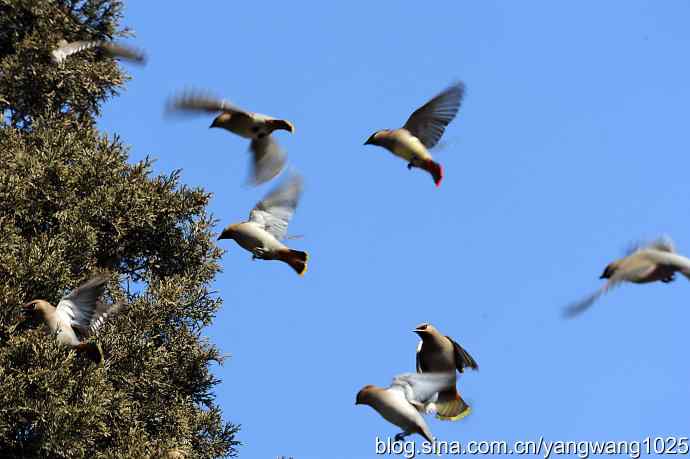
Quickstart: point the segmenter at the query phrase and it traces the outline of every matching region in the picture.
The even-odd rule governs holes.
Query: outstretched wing
[[[250,150],[252,153],[252,175],[251,180],[253,185],[260,185],[270,180],[279,174],[282,170],[286,162],[286,155],[271,134],[259,139],[253,139],[250,145]]]
[[[605,285],[586,297],[569,305],[564,310],[562,315],[566,318],[571,318],[580,314],[588,309],[603,295],[613,288],[617,286],[622,282],[635,277],[653,268],[653,265],[646,263],[644,265],[636,267],[631,270],[624,270],[620,269],[615,272],[611,278],[607,281]]]
[[[453,345],[454,349],[454,355],[455,363],[457,370],[462,374],[465,368],[470,368],[474,370],[478,370],[478,364],[469,353],[450,337],[446,336],[450,341]]]
[[[446,127],[455,117],[458,111],[466,88],[462,82],[458,82],[443,91],[414,112],[403,127],[416,137],[429,149],[435,146],[444,133]]]
[[[90,48],[99,47],[110,56],[138,63],[144,63],[146,59],[144,53],[138,49],[110,42],[98,41],[78,41],[70,43],[62,40],[59,46],[51,53],[53,61],[58,64],[62,62],[71,55]]]
[[[225,112],[235,114],[242,114],[250,117],[250,113],[230,103],[229,101],[215,97],[206,92],[195,90],[188,90],[170,99],[167,104],[166,110],[170,112],[175,111],[181,111],[204,112],[210,113]]]
[[[96,276],[72,291],[61,299],[56,308],[56,313],[71,323],[81,334],[88,335],[92,324],[96,315],[97,304],[100,297],[103,293],[109,278],[102,276]]]
[[[288,224],[298,204],[303,188],[303,181],[301,176],[295,174],[289,179],[271,192],[264,199],[258,203],[250,213],[249,220],[260,225],[275,237],[280,240],[284,238],[287,232]]]
[[[95,334],[108,318],[112,317],[117,314],[125,308],[124,304],[120,303],[111,304],[107,304],[100,302],[98,302],[89,327],[88,332],[88,336]]]
[[[436,400],[438,392],[445,390],[454,385],[455,381],[455,373],[405,373],[395,377],[391,386],[398,386],[402,388],[408,401],[413,402],[417,402],[425,404]]]
[[[664,252],[675,253],[675,246],[672,240],[669,236],[664,235],[651,242],[642,242],[638,241],[631,244],[626,248],[625,253],[626,256],[634,253],[644,249],[649,249],[656,250]]]

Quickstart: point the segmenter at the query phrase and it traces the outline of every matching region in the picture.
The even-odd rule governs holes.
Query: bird
[[[93,336],[108,318],[120,311],[123,306],[121,303],[109,304],[102,303],[99,299],[103,294],[109,278],[101,274],[92,278],[67,294],[59,301],[57,307],[42,299],[35,299],[23,305],[22,310],[26,316],[38,315],[45,322],[60,344],[73,348],[78,352],[82,352],[95,362],[100,364],[103,360],[103,353],[99,344],[95,342],[85,342],[84,340]]]
[[[58,43],[58,47],[51,52],[52,61],[56,64],[60,64],[65,61],[67,57],[83,50],[94,48],[98,48],[106,54],[115,58],[119,58],[140,64],[144,64],[146,60],[144,53],[137,49],[123,45],[101,40],[87,41],[77,41],[69,43],[63,39]]]
[[[432,444],[435,440],[422,415],[433,413],[435,409],[435,403],[438,398],[438,393],[446,390],[454,384],[454,373],[429,373],[421,374],[407,373],[396,376],[389,388],[383,388],[372,385],[366,385],[357,393],[355,405],[368,405],[378,412],[383,418],[403,430],[394,437],[396,441],[403,440],[406,436],[416,433]]]
[[[378,130],[370,136],[364,145],[375,145],[385,148],[395,155],[408,161],[408,169],[420,168],[430,173],[437,187],[441,184],[443,177],[443,169],[441,165],[433,160],[429,150],[435,146],[443,135],[446,127],[455,117],[460,107],[465,91],[465,85],[461,81],[453,84],[437,95],[413,113],[402,128]]]
[[[469,405],[465,402],[457,391],[455,371],[463,373],[466,368],[478,370],[478,364],[471,355],[449,336],[445,336],[429,323],[422,323],[413,330],[421,339],[418,345],[416,355],[416,368],[418,373],[439,372],[450,372],[453,376],[453,383],[448,389],[441,392],[436,403],[437,411],[436,415],[438,419],[454,421],[464,418],[471,412]]]
[[[564,317],[569,318],[579,315],[593,305],[598,298],[623,282],[642,284],[658,281],[669,283],[675,280],[675,273],[679,272],[690,280],[690,258],[677,254],[673,241],[667,236],[663,236],[647,244],[635,244],[627,252],[625,256],[608,264],[599,278],[608,280],[602,287],[583,299],[567,306],[564,311]]]
[[[169,101],[167,107],[168,112],[180,111],[195,112],[221,113],[216,116],[209,127],[214,128],[222,128],[241,137],[251,140],[250,149],[253,156],[251,177],[250,181],[254,185],[260,185],[272,179],[282,171],[286,162],[286,155],[284,151],[278,144],[272,134],[276,130],[285,130],[291,133],[295,131],[293,124],[286,120],[274,118],[263,114],[250,112],[242,109],[227,101],[195,91],[187,91]]]
[[[289,248],[280,241],[286,237],[288,223],[297,207],[303,188],[303,178],[294,173],[290,178],[267,195],[264,199],[257,203],[250,213],[248,221],[240,223],[231,224],[224,229],[218,239],[233,239],[239,245],[252,253],[252,259],[277,260],[287,263],[302,277],[307,269],[308,254],[303,251],[293,250]]]

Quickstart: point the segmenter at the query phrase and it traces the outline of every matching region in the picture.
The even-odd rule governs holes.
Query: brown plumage
[[[449,372],[453,374],[453,385],[446,390],[440,392],[437,403],[437,418],[444,420],[458,420],[470,414],[470,408],[462,398],[456,388],[455,371],[462,373],[467,367],[478,371],[478,365],[472,356],[451,338],[442,334],[430,324],[424,323],[416,327],[414,331],[421,338],[416,355],[416,365],[418,373],[439,372]]]

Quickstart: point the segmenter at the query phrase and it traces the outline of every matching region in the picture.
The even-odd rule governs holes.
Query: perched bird
[[[607,279],[606,284],[592,294],[582,300],[568,306],[563,314],[567,317],[573,317],[585,311],[602,295],[622,282],[629,282],[639,284],[660,281],[664,283],[671,283],[675,278],[675,273],[679,272],[690,280],[690,259],[677,254],[672,240],[667,237],[662,237],[648,244],[633,246],[628,252],[626,256],[607,265],[599,279]]]
[[[416,355],[416,368],[418,373],[439,372],[447,372],[453,375],[452,385],[440,393],[436,405],[438,419],[455,421],[465,417],[471,412],[470,408],[457,391],[455,369],[462,374],[467,367],[478,371],[478,364],[469,353],[450,337],[442,335],[432,324],[422,323],[413,330],[421,339],[418,345]]]
[[[86,49],[94,48],[98,48],[106,54],[112,57],[119,58],[141,64],[145,63],[146,59],[145,55],[140,50],[126,46],[109,42],[97,40],[98,41],[78,41],[69,43],[63,39],[58,43],[58,47],[52,51],[51,56],[54,63],[59,64],[63,62],[67,57]]]
[[[403,374],[395,377],[391,385],[386,389],[371,385],[366,385],[357,393],[355,405],[369,405],[380,414],[383,418],[404,430],[395,436],[395,441],[402,440],[406,436],[417,433],[433,444],[433,437],[422,415],[432,413],[435,409],[435,403],[438,398],[438,393],[446,390],[454,384],[455,377],[453,373],[428,373],[424,374]]]
[[[51,332],[56,334],[56,339],[62,344],[84,353],[97,364],[103,360],[103,354],[99,345],[94,342],[84,342],[83,340],[94,335],[107,318],[121,310],[122,304],[105,304],[99,301],[109,279],[103,276],[96,276],[72,291],[61,299],[56,307],[44,300],[36,299],[22,306],[24,313],[28,315],[38,314],[43,321],[47,324]]]
[[[253,155],[252,180],[253,184],[258,185],[268,181],[280,173],[286,163],[286,155],[272,136],[274,130],[284,130],[294,133],[294,127],[289,121],[273,118],[269,116],[243,110],[227,101],[196,93],[185,93],[172,99],[168,106],[168,111],[189,111],[215,113],[222,112],[214,118],[210,128],[222,128],[244,138],[251,139],[250,150]]]
[[[294,175],[270,193],[252,209],[248,221],[229,225],[222,232],[219,239],[233,239],[239,245],[253,254],[252,259],[277,260],[282,261],[288,264],[301,276],[306,272],[308,256],[306,252],[290,249],[279,241],[286,237],[288,223],[297,207],[302,190],[302,177]]]
[[[402,128],[390,130],[380,130],[371,135],[364,145],[377,145],[385,148],[394,154],[408,161],[408,169],[415,167],[425,170],[431,174],[436,185],[439,186],[443,177],[443,171],[442,166],[434,161],[428,150],[432,148],[437,144],[444,132],[446,127],[455,117],[459,109],[465,89],[463,82],[459,82],[447,88],[413,113]]]

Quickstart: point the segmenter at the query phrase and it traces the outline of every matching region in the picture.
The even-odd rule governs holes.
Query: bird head
[[[370,396],[373,390],[377,389],[377,387],[373,385],[366,385],[357,393],[355,405],[369,405]]]
[[[46,310],[49,305],[50,304],[43,300],[34,300],[30,302],[22,305],[22,311],[24,315],[28,317],[32,316],[36,313],[42,314]]]
[[[388,131],[384,130],[379,130],[372,134],[367,140],[364,144],[365,145],[376,145],[380,146],[382,144],[381,141],[382,134],[383,134]]]
[[[288,121],[284,120],[274,120],[271,124],[272,129],[275,130],[285,130],[291,133],[294,133],[294,125]]]
[[[600,279],[610,279],[615,273],[619,268],[619,263],[617,262],[613,262],[609,264],[608,264],[603,272],[600,277]]]
[[[431,334],[436,331],[434,327],[431,324],[427,323],[423,323],[419,325],[412,331],[417,334],[421,337],[427,336]]]
[[[230,114],[226,113],[221,113],[220,115],[216,116],[209,127],[210,128],[223,127],[224,124],[228,122],[231,116]]]
[[[237,224],[232,224],[230,225],[224,229],[218,238],[218,240],[227,239],[235,239],[235,235],[237,234]]]

